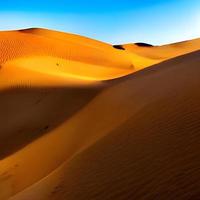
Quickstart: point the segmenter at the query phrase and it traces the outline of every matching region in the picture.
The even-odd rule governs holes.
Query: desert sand
[[[51,200],[129,199],[197,199],[200,195],[199,145],[200,101],[200,95],[198,91],[200,84],[199,74],[200,52],[200,39],[161,46],[143,46],[136,44],[120,45],[124,48],[116,48],[109,44],[76,35],[43,29],[29,29],[25,30],[0,32],[0,86],[0,139],[0,200]]]

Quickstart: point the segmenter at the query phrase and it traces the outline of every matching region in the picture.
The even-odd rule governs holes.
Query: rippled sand
[[[27,30],[0,32],[0,150],[0,200],[54,200],[131,199],[197,199],[200,195],[200,160],[199,156],[200,110],[199,78],[200,72],[200,39],[162,46],[154,46],[133,44],[121,45],[120,49],[109,44],[76,35],[41,29],[27,29]]]

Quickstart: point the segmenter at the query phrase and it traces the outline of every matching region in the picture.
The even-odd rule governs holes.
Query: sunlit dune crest
[[[6,32],[0,32],[0,45],[2,50],[0,57],[1,70],[3,70],[2,78],[1,80],[4,87],[8,86],[4,80],[9,78],[6,71],[10,71],[9,76],[12,72],[12,78],[16,85],[26,81],[24,81],[29,74],[29,70],[38,71],[43,74],[38,74],[37,81],[42,83],[49,80],[45,77],[45,73],[48,74],[53,70],[54,71],[51,75],[55,74],[55,77],[52,77],[55,86],[58,81],[58,85],[60,76],[64,77],[66,74],[66,79],[71,77],[83,80],[102,80],[111,79],[128,74],[134,71],[134,66],[126,53],[118,51],[110,46],[100,42],[98,42],[99,46],[90,45],[88,41],[89,39],[79,36],[78,42],[75,42],[74,35],[70,34],[64,34],[57,38],[34,34],[30,34],[23,31],[10,31]],[[18,68],[22,67],[25,73],[15,76],[16,74],[14,67],[15,66]],[[104,45],[111,48],[103,48]],[[51,36],[54,32],[49,31]],[[16,81],[20,76],[19,82]],[[29,78],[31,83],[32,79]],[[84,39],[86,43],[83,43]],[[34,82],[33,84],[38,84]]]
[[[148,45],[139,46],[136,44],[127,44],[123,45],[126,50],[135,54],[156,60],[157,59],[164,60],[169,59],[174,57],[179,56],[183,54],[189,53],[196,50],[199,50],[200,43],[200,39],[196,39],[192,40],[166,45],[160,46],[146,46]]]
[[[0,120],[1,124],[0,133],[0,200],[48,200],[132,199],[154,199],[158,196],[162,199],[187,199],[199,197],[200,176],[199,165],[199,142],[200,104],[199,85],[200,43],[199,39],[161,46],[153,46],[143,43],[119,45],[113,45],[77,35],[43,29],[36,28],[14,31],[6,31],[0,32]]]

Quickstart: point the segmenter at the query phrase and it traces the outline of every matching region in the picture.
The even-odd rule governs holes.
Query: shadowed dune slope
[[[93,132],[87,140],[91,140],[91,143],[84,148],[46,177],[9,200],[25,200],[29,199],[46,200],[60,200],[68,199],[70,200],[117,199],[197,199],[200,195],[200,172],[199,168],[200,162],[199,154],[200,120],[200,96],[199,92],[200,81],[199,77],[200,71],[200,51],[175,58],[164,62],[118,80],[111,81],[113,85],[94,98],[90,104],[86,106],[87,118],[79,125],[76,133],[81,135],[85,132]],[[84,117],[84,109],[80,115]]]
[[[0,91],[0,108],[1,112],[0,119],[1,124],[0,133],[0,159],[1,159],[17,150],[43,134],[48,132],[56,127],[65,121],[77,112],[101,91],[102,87],[98,86],[99,87],[80,88],[82,87],[54,88],[11,88],[7,90]]]
[[[13,88],[0,92],[1,122],[0,136],[1,140],[0,145],[1,149],[0,154],[0,200],[6,199],[43,178],[56,168],[75,154],[83,146],[85,146],[85,140],[91,137],[91,133],[84,132],[81,134],[77,135],[77,132],[81,133],[81,127],[79,128],[79,124],[84,122],[83,119],[87,117],[87,108],[84,116],[81,115],[81,110],[99,93],[100,93],[105,86],[97,85],[98,86],[77,88],[73,87],[55,88]]]

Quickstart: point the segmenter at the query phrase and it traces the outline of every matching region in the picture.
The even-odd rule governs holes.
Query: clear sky
[[[200,37],[200,0],[0,0],[0,29],[3,30],[18,29],[32,27],[41,27],[75,33],[111,43],[120,44],[118,43],[141,42],[145,42],[155,44],[161,44],[184,40]]]

